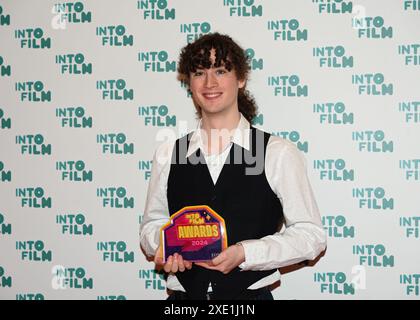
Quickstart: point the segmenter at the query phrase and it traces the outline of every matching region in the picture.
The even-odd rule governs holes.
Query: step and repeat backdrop
[[[319,262],[292,272],[283,271],[282,281],[273,292],[276,299],[420,299],[420,211],[418,203],[420,189],[420,1],[404,0],[381,1],[303,0],[104,0],[64,1],[0,0],[0,299],[163,299],[167,296],[163,274],[156,272],[139,248],[139,227],[142,219],[154,150],[163,141],[177,138],[194,129],[198,125],[188,91],[175,79],[179,49],[203,34],[216,31],[229,34],[246,50],[251,62],[252,71],[248,86],[260,106],[254,125],[293,142],[306,157],[308,171],[328,236],[328,249]]]

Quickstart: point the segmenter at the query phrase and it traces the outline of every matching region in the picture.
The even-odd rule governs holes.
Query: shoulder
[[[267,149],[270,149],[271,152],[281,153],[286,152],[292,152],[292,153],[296,152],[300,152],[296,146],[295,144],[288,140],[274,135],[270,135],[269,140],[267,145]]]
[[[291,162],[289,161],[296,162],[301,162],[301,163],[305,162],[304,156],[301,151],[297,148],[295,144],[288,140],[271,134],[267,145],[266,160],[270,162]]]

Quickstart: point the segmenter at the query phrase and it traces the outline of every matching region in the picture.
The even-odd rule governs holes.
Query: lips
[[[219,98],[222,94],[222,92],[207,92],[202,94],[204,98],[205,98],[209,100],[213,100]]]

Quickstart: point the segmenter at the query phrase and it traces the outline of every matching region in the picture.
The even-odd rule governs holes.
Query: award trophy
[[[188,206],[181,209],[170,217],[170,221],[161,228],[162,255],[164,263],[169,256],[177,253],[182,255],[183,259],[193,262],[204,261],[209,261],[216,257],[222,251],[227,248],[227,240],[226,229],[224,219],[209,207],[205,205]]]

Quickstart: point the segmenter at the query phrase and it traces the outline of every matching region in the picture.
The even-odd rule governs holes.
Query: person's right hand
[[[182,256],[177,253],[176,252],[173,256],[169,256],[165,263],[163,261],[161,246],[160,245],[156,252],[154,260],[155,264],[159,266],[163,266],[164,271],[168,273],[170,272],[175,273],[179,271],[180,272],[184,272],[186,268],[188,270],[192,268],[192,262],[183,259]]]

